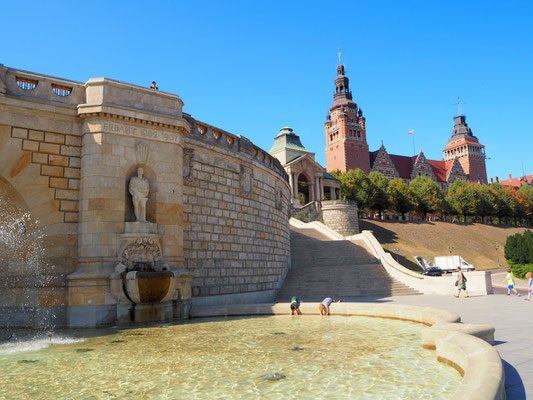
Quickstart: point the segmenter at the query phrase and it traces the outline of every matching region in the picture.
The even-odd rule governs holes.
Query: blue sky
[[[146,86],[155,79],[160,89],[180,95],[185,104],[184,110],[196,118],[250,139],[265,150],[269,150],[280,128],[287,125],[293,128],[307,148],[315,152],[317,161],[325,165],[325,137],[323,124],[332,99],[337,62],[337,46],[341,50],[354,98],[367,117],[367,136],[371,151],[378,149],[382,139],[389,153],[413,155],[413,143],[407,132],[413,128],[416,151],[422,148],[428,158],[441,159],[443,149],[452,132],[456,98],[461,95],[467,120],[473,132],[486,147],[488,177],[533,174],[531,151],[533,102],[533,2],[473,1],[423,2],[301,1],[283,2],[227,1],[183,2],[173,1],[41,2],[28,1],[22,6],[10,1],[2,4],[0,64],[80,81],[102,76]]]

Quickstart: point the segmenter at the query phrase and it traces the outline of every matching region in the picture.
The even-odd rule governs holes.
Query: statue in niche
[[[132,177],[130,181],[129,187],[129,191],[131,195],[134,208],[134,212],[137,222],[146,222],[146,205],[150,188],[149,187],[149,183],[147,179],[143,177],[144,171],[140,166],[137,170],[137,177]]]

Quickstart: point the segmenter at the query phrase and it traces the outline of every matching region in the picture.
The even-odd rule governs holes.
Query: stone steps
[[[387,273],[376,258],[361,244],[349,241],[333,241],[314,229],[305,229],[291,228],[292,267],[277,297],[277,301],[288,301],[293,296],[297,296],[304,301],[319,301],[326,297],[332,297],[338,299],[351,299],[367,297],[383,297],[419,294],[419,293],[391,277]]]

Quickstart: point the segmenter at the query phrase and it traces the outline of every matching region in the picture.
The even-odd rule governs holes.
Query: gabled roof
[[[445,164],[444,160],[431,160],[427,159],[428,162],[432,168],[433,171],[437,179],[437,181],[445,182],[447,181],[446,177],[446,173]]]
[[[418,156],[411,156],[413,157],[390,154],[388,155],[395,166],[401,178],[405,180],[410,180],[413,167]],[[427,160],[433,171],[438,181],[446,182],[446,173],[445,164],[443,160],[431,160],[427,159]],[[372,166],[379,151],[370,152],[370,162]]]
[[[302,162],[306,159],[312,164],[319,170],[324,171],[324,169],[319,163],[315,161],[312,153],[308,154],[304,154],[299,156],[289,161],[287,164],[283,165],[283,167],[287,167]]]
[[[525,175],[523,176],[499,181],[498,183],[503,186],[509,186],[518,188],[523,185],[526,184],[532,184],[533,179],[533,175]]]
[[[340,182],[339,180],[330,174],[326,172],[323,173],[323,178],[325,179],[338,181]]]

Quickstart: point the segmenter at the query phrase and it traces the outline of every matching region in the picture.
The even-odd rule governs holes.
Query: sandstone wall
[[[193,274],[193,296],[208,296],[272,290],[281,282],[290,262],[289,211],[289,188],[285,172],[277,160],[253,145],[246,139],[228,133],[186,117],[192,127],[190,135],[185,138],[184,163],[184,251],[185,265]]]

